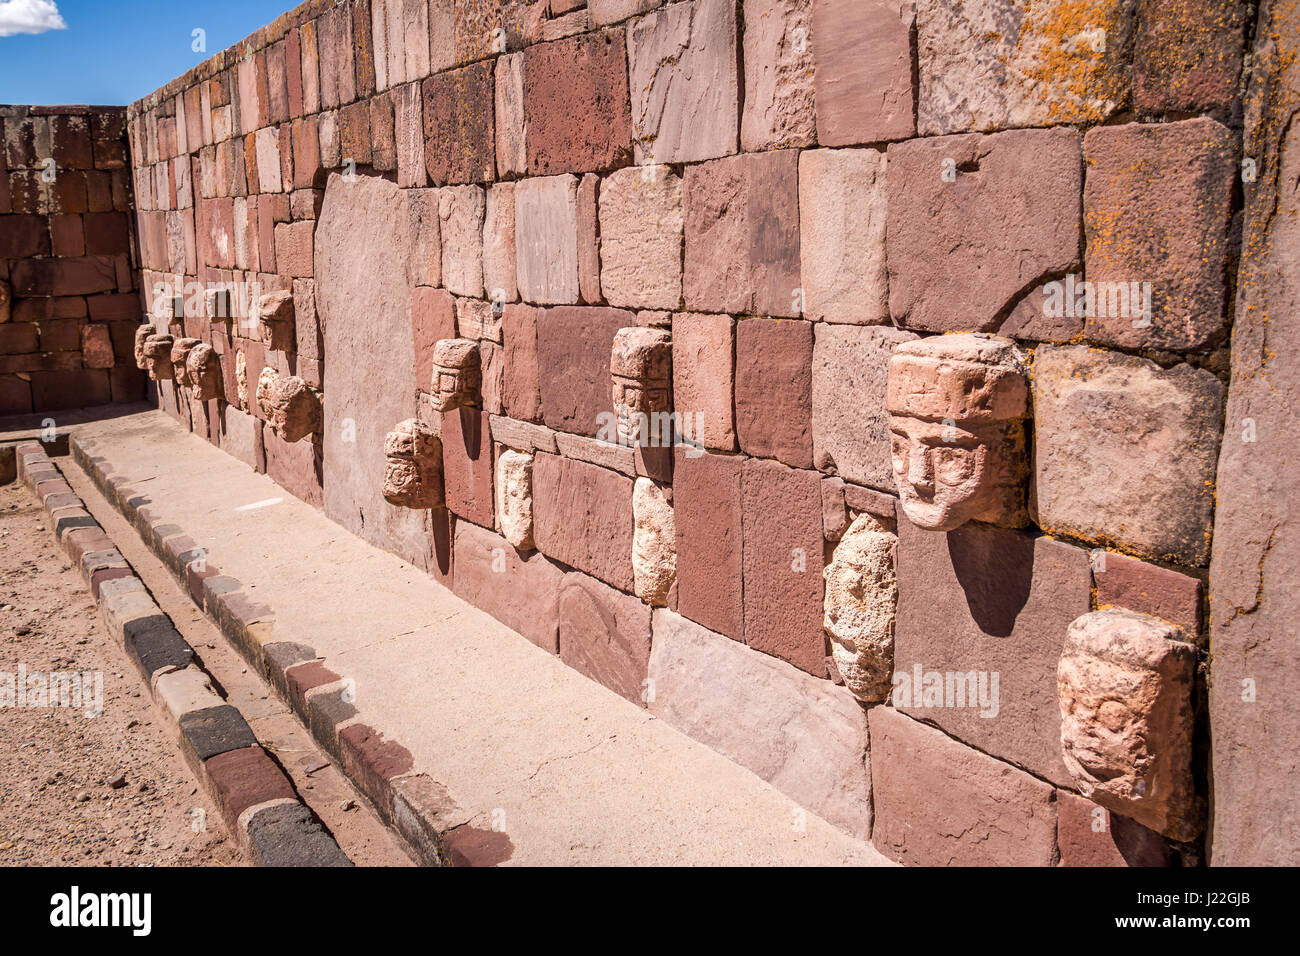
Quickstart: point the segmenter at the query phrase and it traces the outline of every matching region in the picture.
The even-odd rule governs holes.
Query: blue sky
[[[298,0],[0,0],[0,104],[44,105],[65,104],[127,104],[147,94],[297,5]],[[10,28],[39,29],[60,19],[67,27],[33,34],[2,35]],[[194,29],[206,30],[206,52],[194,52]]]

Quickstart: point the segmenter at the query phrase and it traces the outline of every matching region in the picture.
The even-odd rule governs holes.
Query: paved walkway
[[[295,641],[314,648],[329,669],[354,681],[360,719],[411,750],[417,770],[444,784],[475,828],[506,830],[512,849],[507,864],[706,864],[889,865],[883,856],[813,815],[796,831],[791,801],[750,773],[579,674],[396,557],[363,542],[272,482],[184,430],[159,411],[78,424],[73,431],[88,451],[150,500],[149,511],[184,530],[222,571],[242,581],[251,598],[275,610],[275,641]]]

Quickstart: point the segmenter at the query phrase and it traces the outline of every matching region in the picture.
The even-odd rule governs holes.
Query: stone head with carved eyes
[[[1028,470],[1024,426],[1029,410],[1029,385],[1023,357],[1012,340],[981,334],[938,335],[900,345],[890,360],[886,401],[889,417],[893,469],[904,513],[913,524],[930,530],[950,531],[973,519],[1014,528],[1026,524],[1025,481]]]

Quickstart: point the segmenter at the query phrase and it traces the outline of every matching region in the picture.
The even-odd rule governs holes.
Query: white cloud
[[[66,24],[59,12],[55,0],[0,0],[0,37],[18,34],[37,34],[52,30],[67,29]]]

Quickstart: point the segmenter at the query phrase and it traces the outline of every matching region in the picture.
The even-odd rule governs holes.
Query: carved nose
[[[911,449],[909,456],[909,465],[908,482],[917,490],[923,492],[929,492],[933,490],[933,471],[930,453],[929,449],[923,445],[915,444]]]

